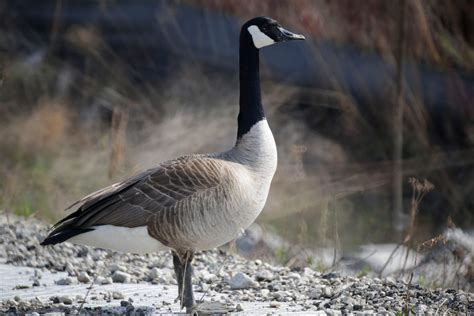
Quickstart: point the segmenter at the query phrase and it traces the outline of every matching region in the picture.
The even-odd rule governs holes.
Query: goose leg
[[[178,286],[178,299],[179,299],[181,308],[186,307],[186,312],[191,313],[195,303],[192,286],[192,279],[193,269],[191,263],[193,259],[193,252],[186,252],[178,254],[177,252],[173,251],[172,253],[173,257],[173,261],[174,269]]]
[[[192,268],[193,252],[187,252],[185,256],[183,266],[184,282],[183,287],[184,285],[184,295],[182,303],[181,302],[182,306],[186,307],[186,312],[191,313],[193,308],[195,305],[194,295],[193,292],[192,284],[193,266]]]
[[[179,256],[175,251],[172,251],[173,261],[174,270],[176,279],[178,286],[178,296],[176,300],[175,301],[179,300],[182,307],[182,293],[183,295],[182,289],[184,281],[183,278],[183,268],[180,257]]]

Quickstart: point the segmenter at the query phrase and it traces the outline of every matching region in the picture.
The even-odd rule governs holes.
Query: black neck
[[[238,117],[238,130],[237,141],[245,134],[247,133],[254,124],[265,118],[261,100],[259,66],[259,51],[253,44],[251,36],[246,29],[242,29],[240,37],[240,111]]]

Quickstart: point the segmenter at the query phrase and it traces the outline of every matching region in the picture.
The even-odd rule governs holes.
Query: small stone
[[[295,272],[292,272],[288,273],[287,277],[290,279],[300,279],[301,277],[301,275]]]
[[[415,306],[414,310],[415,314],[424,314],[425,312],[428,308],[426,305],[421,304],[416,306]]]
[[[272,301],[269,306],[272,308],[278,308],[282,305],[280,303],[276,301]]]
[[[7,305],[11,305],[9,306],[13,305],[17,305],[17,302],[15,300],[9,299],[7,301]]]
[[[385,280],[388,285],[395,285],[396,283],[395,279],[391,277],[387,277]]]
[[[128,301],[122,300],[120,303],[121,306],[124,307],[128,306],[129,304],[129,302]]]
[[[161,270],[156,267],[153,267],[150,271],[148,275],[149,275],[149,278],[153,280],[153,279],[157,279],[158,278],[162,275]]]
[[[356,304],[353,306],[353,310],[357,311],[361,311],[363,308],[363,306],[358,304]]]
[[[78,281],[82,283],[88,283],[92,280],[91,279],[87,272],[83,271],[82,272],[81,271],[77,277]]]
[[[274,278],[274,274],[271,272],[267,270],[259,270],[256,275],[256,276],[257,281],[272,281]]]
[[[123,266],[118,264],[112,264],[109,266],[109,270],[113,273],[117,271],[125,272],[127,270],[126,267]]]
[[[40,314],[36,312],[33,312],[29,315],[32,316],[40,316]]]
[[[328,298],[332,297],[333,294],[331,288],[328,286],[327,286],[323,288],[322,291],[324,296]]]
[[[14,298],[14,299],[16,302],[20,302],[21,300],[20,296],[16,295]]]
[[[102,285],[106,285],[114,283],[113,282],[113,281],[111,277],[107,277],[103,279],[100,284]]]
[[[202,270],[200,274],[202,280],[207,283],[211,283],[216,280],[217,280],[217,276],[214,274],[210,273],[206,270]]]
[[[305,267],[303,271],[303,274],[306,276],[310,276],[314,275],[314,273],[315,271],[308,267]]]
[[[60,300],[61,300],[63,304],[67,305],[71,305],[73,302],[71,298],[67,296],[62,296]]]
[[[60,279],[55,282],[57,286],[58,285],[69,285],[73,284],[73,279],[71,277],[68,277]]]
[[[345,296],[341,297],[340,301],[345,304],[349,304],[353,305],[355,301],[354,300],[354,299],[348,296]]]
[[[245,289],[258,287],[258,283],[253,280],[248,276],[247,275],[240,272],[238,272],[229,282],[230,287],[232,290]]]
[[[321,289],[320,288],[316,288],[312,290],[311,291],[308,295],[309,298],[312,299],[320,299],[322,297],[322,293],[323,294]]]
[[[235,307],[236,312],[240,312],[244,311],[244,310],[241,305],[242,304],[237,304],[236,309]]]
[[[123,299],[124,297],[124,296],[121,292],[117,291],[113,291],[112,294],[112,298],[117,300],[118,299]]]
[[[266,297],[269,295],[270,291],[271,290],[266,289],[262,289],[260,292],[261,296],[265,298]]]
[[[108,277],[106,278],[102,276],[98,276],[95,280],[95,283],[98,284],[103,285],[112,284],[113,282],[111,277]]]
[[[112,277],[113,282],[118,283],[130,283],[131,277],[131,275],[125,272],[116,270],[113,274]]]

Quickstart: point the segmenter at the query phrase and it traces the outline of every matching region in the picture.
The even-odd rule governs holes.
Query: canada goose
[[[277,165],[277,153],[275,141],[265,118],[261,102],[259,74],[259,49],[280,42],[292,40],[303,40],[304,36],[295,34],[284,29],[275,20],[265,17],[257,17],[246,22],[242,27],[240,35],[240,111],[238,117],[238,130],[236,145],[226,152],[184,156],[161,164],[122,182],[117,183],[88,195],[68,208],[77,210],[54,225],[42,245],[58,244],[65,241],[126,252],[145,253],[171,249],[178,286],[181,308],[185,307],[189,313],[195,304],[191,283],[192,271],[191,262],[195,251],[216,248],[234,239],[255,220],[264,206]]]

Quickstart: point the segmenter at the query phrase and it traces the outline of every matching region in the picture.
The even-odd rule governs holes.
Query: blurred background
[[[467,0],[440,1],[402,0],[331,1],[327,0],[251,0],[112,1],[25,0],[0,2],[0,208],[16,215],[39,217],[50,223],[64,216],[63,209],[84,195],[160,162],[183,154],[226,150],[234,144],[237,131],[238,95],[238,36],[241,24],[254,16],[267,15],[276,19],[289,29],[304,34],[308,40],[261,50],[261,64],[263,103],[278,146],[279,164],[266,207],[249,236],[270,234],[275,241],[311,251],[329,249],[340,256],[368,244],[406,243],[407,236],[414,246],[439,235],[448,227],[457,227],[472,235],[474,222],[474,2]],[[291,258],[277,246],[271,246],[271,258],[287,263]]]

